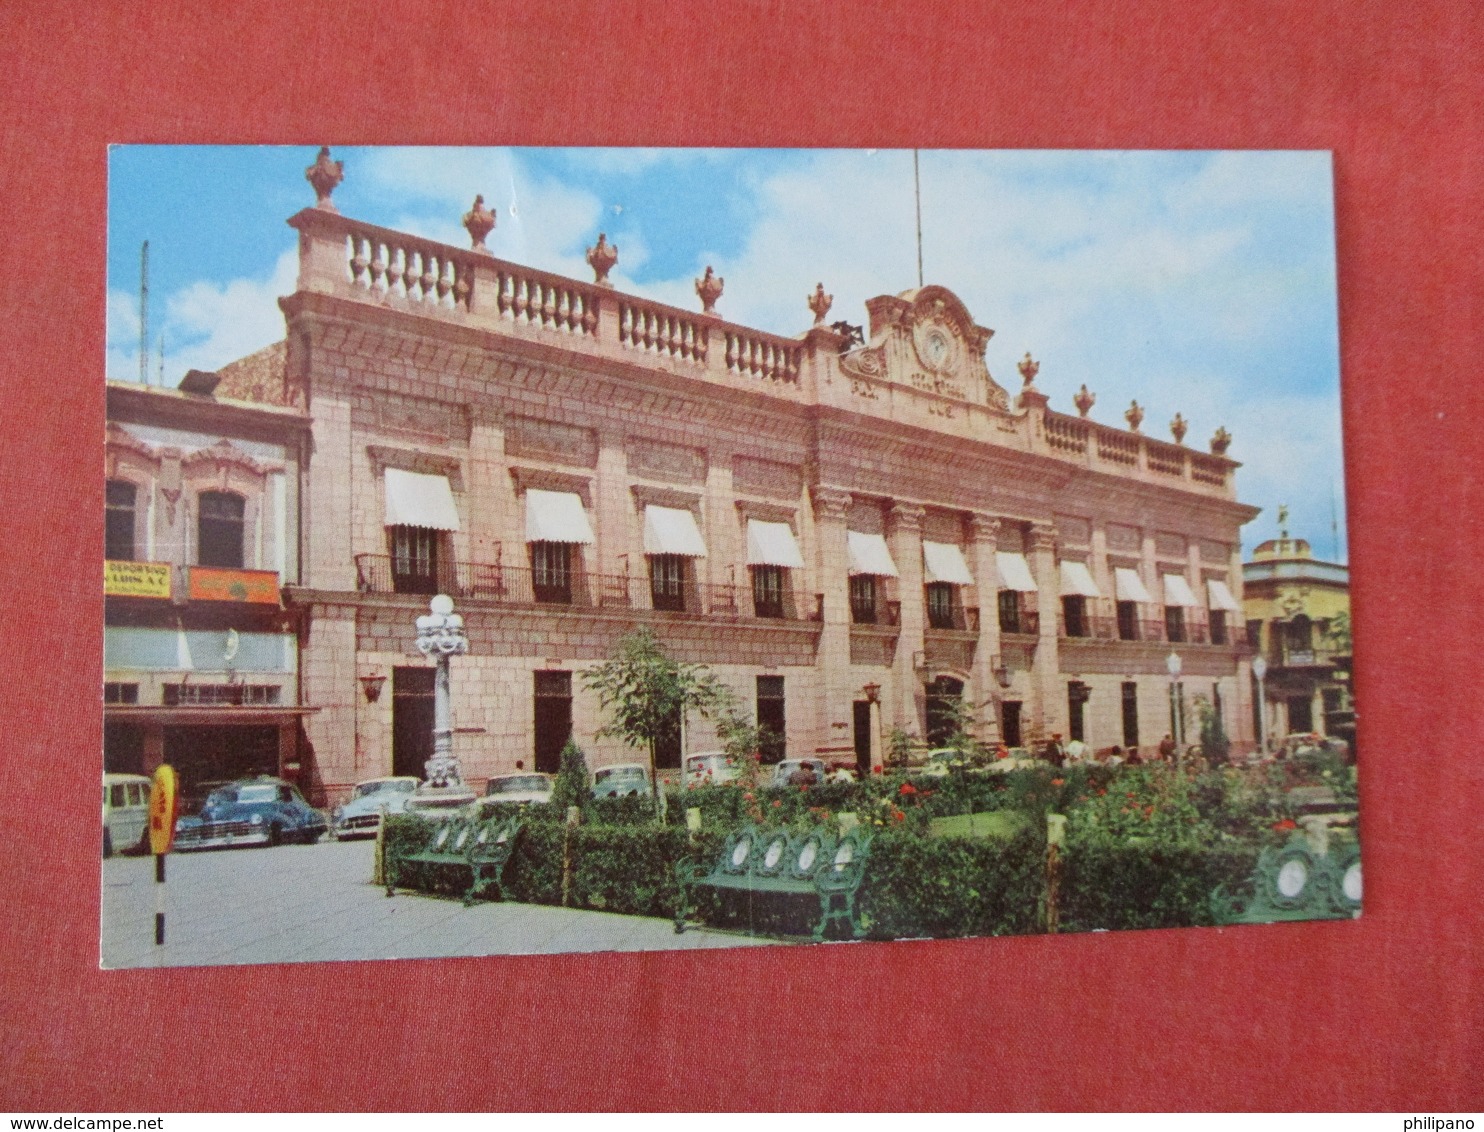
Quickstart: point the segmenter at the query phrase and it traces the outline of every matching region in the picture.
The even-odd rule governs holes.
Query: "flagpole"
[[[918,281],[920,289],[924,284],[923,264],[922,255],[922,233],[919,158],[919,149],[913,148],[914,174],[914,185],[916,209],[916,230]]]

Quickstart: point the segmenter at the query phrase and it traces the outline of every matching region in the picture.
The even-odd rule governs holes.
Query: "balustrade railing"
[[[746,331],[729,325],[725,330],[725,362],[727,371],[735,374],[791,383],[798,383],[804,347],[797,342],[761,332]]]
[[[1087,452],[1090,427],[1083,421],[1048,413],[1044,418],[1043,429],[1048,446],[1055,450],[1079,455]]]
[[[363,554],[355,556],[359,592],[375,594],[447,594],[457,600],[491,601],[503,604],[621,610],[714,617],[792,621],[818,621],[821,617],[819,600],[796,602],[789,592],[774,610],[759,614],[755,607],[752,585],[745,583],[708,584],[687,581],[678,592],[655,592],[649,577],[572,572],[563,574],[495,563],[439,562],[435,569],[417,572],[402,569],[391,555]]]
[[[346,268],[349,282],[378,297],[391,295],[428,306],[468,309],[473,292],[475,256],[435,242],[383,229],[355,227],[346,237]]]
[[[1180,448],[1164,444],[1146,443],[1146,456],[1147,466],[1153,471],[1163,474],[1175,476],[1183,476],[1185,451]]]
[[[1132,622],[1114,616],[1090,615],[1070,620],[1064,615],[1058,616],[1058,635],[1065,639],[1190,644],[1225,643],[1212,641],[1208,625],[1202,622],[1188,622],[1172,635],[1165,620],[1141,619]]]
[[[1097,453],[1100,459],[1130,467],[1136,466],[1138,462],[1139,443],[1137,438],[1131,435],[1108,430],[1099,429],[1096,434],[1097,438]]]
[[[626,347],[699,364],[706,363],[709,347],[709,326],[698,317],[687,315],[677,310],[630,297],[623,297],[619,304],[619,342]]]
[[[500,315],[516,323],[583,336],[597,337],[601,294],[598,288],[558,276],[499,261],[493,261],[496,283],[496,304]]]

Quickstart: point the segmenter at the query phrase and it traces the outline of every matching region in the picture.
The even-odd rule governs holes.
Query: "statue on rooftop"
[[[1040,363],[1034,360],[1028,350],[1023,358],[1017,365],[1023,379],[1024,387],[1031,387],[1039,371]]]
[[[487,254],[491,254],[485,243],[485,239],[496,226],[496,214],[484,206],[484,199],[482,195],[476,195],[470,211],[464,214],[461,222],[470,236],[473,250]]]
[[[1137,400],[1132,400],[1129,409],[1125,411],[1124,416],[1132,432],[1138,433],[1145,414],[1143,409],[1139,406]]]
[[[814,326],[822,326],[826,316],[832,305],[834,295],[826,295],[822,283],[817,284],[816,291],[807,298],[808,306],[815,316]]]
[[[1087,384],[1083,383],[1078,392],[1074,397],[1073,401],[1078,410],[1081,417],[1086,418],[1096,401],[1096,395],[1088,390]]]

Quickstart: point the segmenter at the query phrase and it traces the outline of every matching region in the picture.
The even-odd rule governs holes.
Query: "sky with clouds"
[[[1346,559],[1331,164],[1326,152],[927,151],[920,152],[923,278],[958,293],[977,322],[996,331],[985,353],[991,374],[1013,394],[1020,384],[1014,363],[1028,350],[1042,363],[1037,385],[1065,412],[1083,382],[1098,396],[1092,418],[1119,425],[1132,398],[1147,409],[1144,431],[1164,437],[1177,410],[1192,424],[1188,441],[1202,450],[1218,425],[1232,432],[1240,498],[1265,509],[1244,531],[1244,549],[1276,534],[1277,504],[1290,504],[1290,533],[1310,539],[1319,557]],[[899,150],[461,149],[336,148],[347,174],[334,199],[345,215],[465,247],[460,218],[478,192],[497,210],[498,226],[487,242],[496,256],[582,279],[592,278],[583,254],[602,230],[618,246],[617,287],[687,309],[699,307],[692,282],[710,264],[727,282],[718,312],[733,321],[793,336],[813,321],[804,299],[820,281],[835,299],[830,318],[866,323],[865,300],[917,285],[913,153]],[[150,241],[150,378],[174,386],[189,368],[212,369],[283,337],[277,298],[294,290],[295,235],[284,220],[314,200],[302,174],[316,154],[309,147],[122,146],[111,150],[106,373],[111,379],[138,380],[140,244]]]

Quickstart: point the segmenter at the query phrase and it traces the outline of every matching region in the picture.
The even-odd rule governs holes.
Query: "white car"
[[[723,751],[694,753],[685,759],[685,777],[687,786],[711,785],[729,783],[736,779],[737,773],[731,761]]]
[[[373,779],[356,784],[351,799],[332,811],[331,825],[335,838],[342,841],[350,838],[375,836],[380,828],[383,807],[388,814],[402,814],[420,780],[409,775]]]
[[[770,786],[775,787],[783,787],[788,785],[791,776],[806,766],[813,772],[816,784],[825,782],[828,775],[828,769],[822,759],[786,759],[775,765]]]
[[[151,786],[151,779],[139,775],[114,773],[103,775],[102,813],[103,829],[103,856],[107,858],[118,852],[141,851],[146,844]]]
[[[481,805],[516,803],[547,803],[551,801],[555,783],[553,776],[543,773],[524,772],[492,777],[487,782]]]

